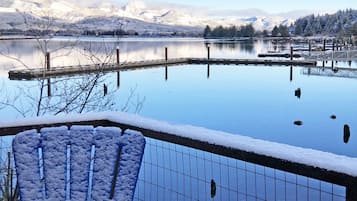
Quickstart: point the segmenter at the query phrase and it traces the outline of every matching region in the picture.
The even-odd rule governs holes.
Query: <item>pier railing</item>
[[[146,149],[136,195],[136,200],[208,200],[219,196],[218,200],[237,200],[239,196],[256,200],[343,200],[350,201],[357,200],[357,159],[332,154],[319,151],[253,139],[248,137],[189,126],[177,126],[162,122],[124,113],[91,113],[83,115],[73,115],[53,117],[43,117],[19,120],[15,120],[11,122],[0,122],[0,132],[1,136],[13,135],[24,130],[63,125],[71,126],[76,125],[111,126],[140,131],[145,135],[148,141],[148,145]],[[170,199],[166,196],[175,196]]]
[[[304,55],[304,58],[308,60],[323,61],[356,61],[357,59],[357,50],[353,49],[345,49],[347,50],[335,51],[322,51],[309,53]]]

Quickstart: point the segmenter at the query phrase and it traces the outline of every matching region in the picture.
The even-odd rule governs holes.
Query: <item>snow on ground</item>
[[[357,158],[353,158],[326,152],[298,147],[284,144],[260,140],[245,136],[218,131],[211,130],[204,128],[187,125],[174,125],[161,121],[146,118],[136,115],[118,112],[104,112],[100,113],[75,114],[54,116],[47,116],[32,118],[21,119],[5,122],[0,122],[1,127],[10,127],[32,125],[85,121],[102,120],[107,120],[130,125],[142,128],[150,129],[154,131],[163,132],[178,136],[222,146],[229,147],[254,153],[281,159],[297,163],[304,164],[350,175],[356,177],[357,175]]]

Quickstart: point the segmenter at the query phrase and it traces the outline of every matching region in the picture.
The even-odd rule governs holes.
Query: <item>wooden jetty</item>
[[[120,64],[114,63],[101,64],[87,65],[69,66],[59,67],[52,67],[49,69],[42,68],[34,69],[28,69],[12,70],[8,72],[10,80],[26,80],[37,79],[77,74],[94,73],[100,72],[119,71],[142,69],[152,67],[156,67],[176,65],[187,64],[208,64],[231,65],[284,65],[291,66],[289,65],[300,66],[316,66],[316,61],[298,60],[273,60],[251,59],[235,59],[213,58],[180,58],[176,59],[167,59],[142,61],[121,63]]]
[[[257,57],[275,57],[290,58],[291,56],[291,54],[287,53],[262,53],[257,55],[259,56]],[[293,57],[296,58],[300,58],[303,56],[300,54],[293,54]],[[296,51],[295,49],[294,51]]]

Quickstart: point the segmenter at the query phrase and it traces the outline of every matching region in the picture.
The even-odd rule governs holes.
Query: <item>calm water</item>
[[[41,81],[10,81],[7,77],[7,70],[15,68],[23,68],[24,65],[1,56],[0,65],[0,102],[2,102],[0,120],[19,118],[23,116],[31,116],[64,112],[122,110],[178,124],[188,124],[250,136],[257,138],[357,157],[357,110],[356,104],[357,78],[322,76],[308,75],[308,69],[303,67],[295,67],[290,72],[290,67],[274,66],[258,66],[184,65],[168,67],[166,78],[164,67],[142,70],[120,72],[118,84],[118,74],[114,72],[99,76],[89,75],[66,78],[53,78],[49,80],[51,84],[51,97],[42,99],[39,111],[37,106],[40,97]],[[256,58],[256,55],[273,49],[273,45],[265,41],[245,42],[234,42],[205,41],[198,39],[123,39],[119,41],[106,39],[87,40],[66,42],[66,38],[50,42],[49,47],[52,51],[61,46],[65,48],[53,53],[52,65],[71,65],[115,61],[111,51],[116,47],[121,47],[121,62],[164,58],[164,47],[168,47],[170,58],[187,57],[206,57],[206,43],[211,42],[211,57],[238,58]],[[9,55],[18,58],[30,67],[39,67],[43,65],[43,57],[36,47],[36,41],[10,41],[2,43],[1,50]],[[346,123],[350,126],[351,136],[347,145],[343,140],[343,128]],[[90,95],[86,91],[79,94],[80,90],[88,86],[88,80],[96,83]],[[103,96],[103,84],[108,85],[108,96]],[[302,89],[300,98],[294,95],[297,88]],[[43,94],[47,96],[47,81],[46,79]],[[86,106],[82,107],[83,99],[89,97]],[[294,121],[303,121],[301,126],[294,125]],[[288,48],[289,44],[277,46],[277,48]],[[330,115],[336,115],[336,119],[331,119]],[[81,97],[74,101],[72,97]]]

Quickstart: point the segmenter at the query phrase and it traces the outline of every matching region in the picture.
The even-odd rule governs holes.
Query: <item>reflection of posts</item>
[[[48,97],[51,97],[51,82],[49,77],[47,80],[47,93]]]
[[[211,78],[210,77],[210,64],[208,64],[207,67],[207,79]]]
[[[50,53],[48,52],[46,52],[45,57],[45,61],[46,69],[49,70],[50,70],[51,66],[50,68]]]
[[[104,96],[106,96],[108,92],[108,89],[106,84],[103,84],[103,90]]]
[[[290,81],[293,81],[293,66],[291,64],[290,69]]]
[[[169,80],[168,79],[168,66],[166,64],[165,69],[165,81]]]
[[[117,88],[121,87],[120,86],[120,71],[118,71],[117,74]]]

